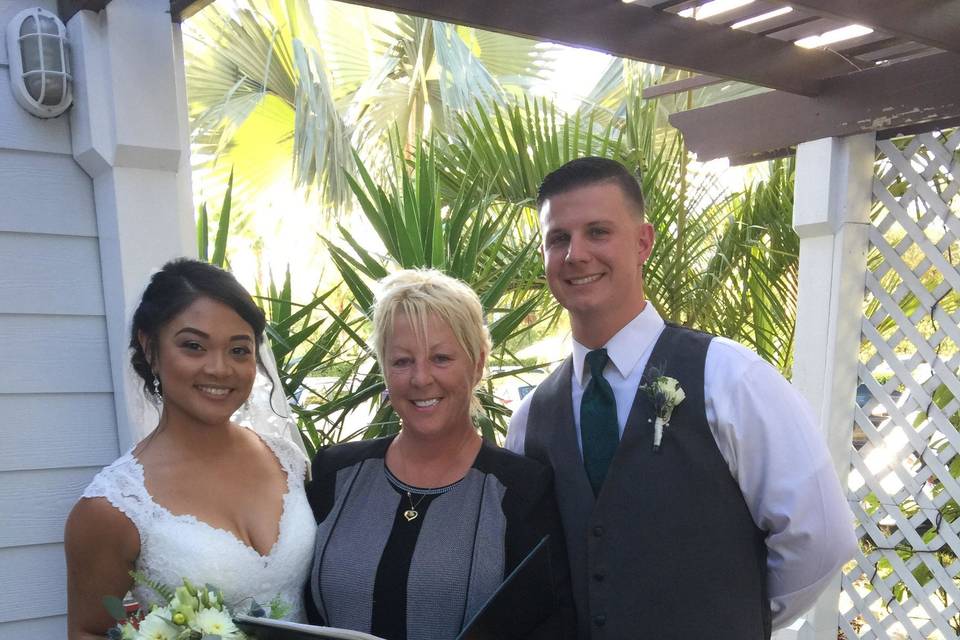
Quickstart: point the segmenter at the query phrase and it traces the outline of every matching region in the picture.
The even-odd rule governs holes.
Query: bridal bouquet
[[[104,603],[111,614],[118,622],[117,626],[109,630],[107,636],[111,640],[248,640],[248,636],[238,629],[233,621],[233,614],[228,606],[224,603],[222,593],[211,586],[197,587],[184,578],[183,585],[172,590],[168,587],[151,582],[142,574],[134,572],[135,581],[153,589],[163,602],[144,613],[142,609],[128,616],[120,599],[111,596],[104,598]],[[276,600],[270,604],[270,617],[280,618],[287,608]],[[263,617],[266,613],[260,605],[254,602],[249,615]]]

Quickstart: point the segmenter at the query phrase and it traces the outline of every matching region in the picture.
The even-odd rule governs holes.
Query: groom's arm
[[[525,442],[529,409],[534,393],[530,392],[524,396],[516,409],[512,415],[509,423],[504,448],[519,454],[524,455]]]
[[[767,583],[775,628],[787,625],[812,606],[822,591],[837,578],[840,567],[854,555],[856,546],[852,516],[823,437],[806,401],[773,367],[745,348],[723,339],[715,339],[708,352],[705,382],[708,420],[718,445],[739,485],[756,525],[767,533]]]

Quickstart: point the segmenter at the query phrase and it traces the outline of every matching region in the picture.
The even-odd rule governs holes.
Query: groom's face
[[[574,321],[605,325],[629,322],[642,308],[644,303],[642,266],[651,253],[654,236],[652,226],[644,222],[639,212],[614,182],[602,182],[573,189],[548,198],[543,204],[540,212],[545,270],[550,289],[560,304],[567,309]]]

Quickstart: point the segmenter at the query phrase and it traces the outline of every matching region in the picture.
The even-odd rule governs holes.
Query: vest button
[[[601,572],[597,572],[593,574],[593,579],[598,582],[602,582],[604,580],[605,576],[606,575]]]
[[[598,525],[593,528],[593,535],[596,537],[601,537],[604,533],[604,528]]]
[[[606,620],[606,616],[603,614],[598,614],[593,617],[593,621],[596,627],[604,627]]]

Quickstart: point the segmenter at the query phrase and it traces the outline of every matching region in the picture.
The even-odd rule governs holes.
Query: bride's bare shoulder
[[[133,522],[105,497],[80,498],[68,516],[65,528],[65,544],[69,553],[70,547],[86,549],[101,547],[112,549],[125,557],[135,559],[139,552],[139,534]]]
[[[140,549],[139,535],[133,523],[104,497],[80,498],[67,519],[64,540],[67,574],[68,618],[68,639],[73,640],[102,638],[104,630],[113,625],[113,620],[101,602],[105,595],[123,596],[131,586],[132,580],[129,574],[134,565]]]

